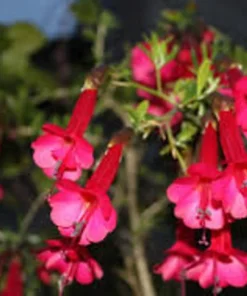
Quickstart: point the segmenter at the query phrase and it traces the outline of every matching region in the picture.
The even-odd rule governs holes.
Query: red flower
[[[234,93],[233,93],[235,100],[236,117],[237,123],[242,129],[246,137],[247,135],[247,76],[244,76],[236,82],[234,88]]]
[[[104,239],[107,234],[113,231],[116,226],[117,215],[115,210],[111,204],[110,200],[106,193],[108,190],[114,178],[118,168],[123,148],[123,144],[118,143],[109,148],[92,176],[88,181],[84,189],[70,180],[62,180],[56,184],[59,192],[49,198],[49,203],[52,208],[51,217],[52,221],[57,225],[62,235],[73,237],[79,237],[79,244],[87,245],[93,242],[98,242]]]
[[[232,247],[231,234],[228,225],[226,227],[220,230],[212,231],[211,244],[209,248],[201,254],[201,256],[199,260],[189,267],[187,269],[186,274],[186,278],[191,280],[198,281],[201,287],[206,288],[213,285],[215,289],[215,293],[219,292],[223,288],[227,286],[242,287],[247,284],[247,254],[243,252]]]
[[[186,227],[181,223],[180,223],[177,229],[176,234],[176,242],[172,247],[165,251],[166,257],[162,263],[155,266],[153,271],[157,274],[161,274],[164,281],[173,279],[176,280],[183,280],[183,274],[188,266],[198,258],[200,253],[194,246],[194,231]]]
[[[64,178],[73,180],[77,180],[81,175],[81,169],[87,169],[93,164],[93,148],[82,136],[86,129],[92,116],[97,95],[97,90],[91,83],[88,87],[87,82],[77,102],[68,125],[66,129],[63,129],[53,124],[47,124],[43,125],[44,135],[41,135],[37,140],[32,143],[32,147],[34,150],[33,158],[37,166],[41,167],[41,168],[47,176],[59,179]]]
[[[168,187],[167,194],[169,200],[176,204],[175,211],[175,216],[183,220],[184,224],[188,227],[193,228],[204,228],[217,229],[222,228],[225,222],[224,215],[222,208],[221,202],[215,201],[212,197],[212,182],[220,174],[217,170],[217,140],[216,131],[211,122],[209,122],[204,132],[201,145],[201,149],[200,162],[190,166],[188,170],[188,176],[184,177],[178,178]]]
[[[237,123],[236,124],[236,119],[232,111],[221,111],[219,121],[221,143],[226,160],[228,165],[219,178],[213,183],[213,192],[215,200],[221,201],[225,212],[230,214],[234,218],[239,219],[247,217],[247,192],[246,188],[247,172],[247,156]]]
[[[48,247],[39,252],[37,256],[37,259],[44,264],[45,269],[49,272],[56,271],[61,275],[60,286],[60,295],[61,295],[65,286],[69,284],[74,280],[83,285],[90,284],[96,279],[101,279],[103,275],[103,272],[99,264],[93,259],[88,251],[85,247],[73,244],[73,242],[69,239],[65,239],[61,240],[47,240]]]
[[[20,261],[18,257],[16,257],[12,259],[9,266],[7,274],[6,282],[2,291],[0,291],[0,296],[23,296],[23,284],[21,270],[21,265]]]

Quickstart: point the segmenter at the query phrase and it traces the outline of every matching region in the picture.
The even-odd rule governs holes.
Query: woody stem
[[[138,177],[137,173],[138,167],[138,153],[132,145],[126,152],[126,171],[127,193],[127,199],[130,225],[132,236],[132,241],[133,255],[138,278],[141,291],[141,295],[146,296],[157,296],[153,284],[152,279],[150,274],[146,257],[144,245],[142,237],[137,233],[141,223],[140,214],[138,208],[138,194],[137,190],[138,182]]]

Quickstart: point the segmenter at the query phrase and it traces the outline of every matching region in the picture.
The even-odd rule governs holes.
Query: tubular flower
[[[48,246],[37,254],[37,259],[43,264],[45,269],[49,272],[57,271],[61,276],[59,284],[60,292],[61,296],[65,286],[69,284],[75,280],[79,283],[84,285],[92,283],[95,279],[101,279],[103,276],[103,272],[99,264],[93,259],[88,251],[85,247],[73,244],[73,242],[69,239],[64,239],[60,240],[48,240],[47,243]]]
[[[200,162],[190,166],[188,170],[188,176],[184,177],[178,178],[168,187],[167,192],[168,199],[172,202],[176,204],[175,211],[175,216],[183,220],[184,224],[188,227],[196,229],[201,228],[217,229],[222,228],[225,222],[224,215],[220,201],[215,201],[212,196],[212,181],[216,179],[219,174],[217,170],[217,137],[215,129],[212,122],[209,122],[206,127],[202,138],[201,149]]]
[[[246,137],[247,135],[247,76],[243,76],[242,78],[238,80],[235,84],[233,93],[235,100],[236,117],[237,123],[242,129]]]
[[[123,143],[116,143],[111,146],[106,153],[95,171],[86,184],[85,188],[81,188],[80,186],[69,180],[62,180],[57,183],[57,187],[60,191],[49,198],[49,203],[52,208],[51,217],[52,220],[57,226],[62,235],[72,237],[79,237],[79,244],[87,245],[93,242],[98,242],[104,239],[106,235],[114,230],[116,226],[117,216],[115,209],[113,207],[107,194],[106,194],[116,174],[118,168],[124,145]]]
[[[97,94],[97,89],[103,77],[103,70],[98,67],[86,81],[81,94],[76,104],[67,127],[63,129],[56,125],[52,124],[44,124],[43,127],[44,134],[32,143],[32,147],[34,150],[34,161],[44,172],[47,176],[58,179],[64,178],[73,180],[77,180],[81,175],[81,169],[88,169],[93,164],[93,148],[82,136],[91,120],[95,105]]]
[[[24,295],[23,290],[23,284],[21,266],[20,259],[17,257],[16,257],[12,259],[9,266],[7,274],[6,282],[4,286],[3,290],[0,291],[0,296],[22,296]]]
[[[201,254],[200,259],[189,267],[187,269],[186,274],[186,278],[191,280],[198,281],[201,287],[206,288],[210,286],[214,286],[215,293],[220,292],[222,288],[229,286],[240,287],[244,287],[247,283],[247,254],[243,252],[232,247],[231,236],[229,225],[224,228],[220,230],[212,231],[211,240],[211,244],[209,248]]]
[[[239,219],[247,217],[247,191],[246,187],[247,177],[247,156],[237,123],[236,124],[236,119],[232,111],[221,111],[219,115],[220,140],[227,163],[227,167],[218,179],[213,182],[213,192],[215,200],[221,201],[224,211],[229,214],[235,219]]]
[[[178,226],[176,233],[176,242],[172,247],[165,251],[166,257],[162,263],[154,266],[154,272],[161,275],[164,281],[173,279],[178,281],[183,279],[183,276],[187,266],[199,258],[200,252],[194,246],[194,231],[186,227],[181,223]]]

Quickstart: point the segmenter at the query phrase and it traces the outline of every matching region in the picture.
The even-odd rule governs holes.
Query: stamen
[[[181,296],[186,296],[186,270],[184,269],[183,270],[182,269],[180,273],[181,281]]]
[[[222,290],[222,289],[219,285],[219,280],[218,276],[215,276],[214,280],[213,295],[216,296],[218,295],[216,294],[219,294]]]
[[[82,221],[74,223],[74,230],[71,236],[74,237],[75,237],[79,236],[82,230],[82,229],[86,223],[86,220],[82,220]]]
[[[247,180],[243,180],[241,187],[242,188],[246,188],[247,186]]]
[[[62,163],[62,160],[58,160],[55,166],[53,176],[52,174],[52,178],[56,180],[58,177],[58,172],[60,167]]]
[[[200,226],[201,226],[203,231],[202,234],[201,240],[200,240],[197,242],[201,245],[208,246],[209,244],[209,243],[206,236],[206,232],[205,221],[210,218],[212,214],[208,208],[205,209],[199,208],[197,210],[197,218],[200,219]]]
[[[209,247],[209,241],[207,239],[206,234],[206,230],[204,227],[203,232],[201,238],[198,242],[200,245],[203,245],[207,247],[208,245]]]

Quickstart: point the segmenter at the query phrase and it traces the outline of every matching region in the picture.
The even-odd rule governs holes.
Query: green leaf
[[[192,140],[194,135],[196,134],[198,130],[196,126],[192,123],[188,121],[184,121],[182,124],[181,129],[179,133],[176,138],[177,142],[177,145],[180,146],[186,143],[191,141]]]
[[[71,9],[74,14],[78,20],[85,24],[90,25],[95,25],[97,24],[99,20],[100,8],[98,1],[94,0],[81,0],[79,1],[78,1],[72,5],[71,4]]]
[[[27,23],[21,22],[8,27],[7,34],[9,39],[11,43],[11,49],[16,51],[19,54],[17,55],[22,54],[29,55],[34,52],[36,51],[44,45],[46,39],[45,38],[43,34],[34,26]]]
[[[141,102],[138,106],[135,111],[136,111],[136,114],[139,121],[142,121],[144,118],[146,114],[149,107],[149,102],[146,100],[145,100]]]
[[[106,26],[106,27],[110,29],[115,28],[118,26],[118,22],[116,18],[110,11],[106,10],[104,10],[101,14],[100,19],[100,23],[101,23]]]
[[[126,109],[130,117],[130,119],[132,123],[134,128],[138,130],[139,124],[145,119],[147,111],[149,106],[149,102],[144,100],[134,109],[133,108],[133,107],[128,106]]]
[[[199,97],[202,93],[202,92],[206,85],[208,80],[211,75],[210,66],[211,68],[211,61],[209,59],[205,59],[201,65],[200,66],[198,70],[197,79],[197,96]]]
[[[46,39],[42,33],[38,29],[31,25],[26,23],[17,23],[7,28],[7,35],[9,42],[9,47],[3,51],[0,59],[1,67],[6,74],[21,76],[28,73],[29,59],[31,54],[38,50],[40,47],[44,45]]]

